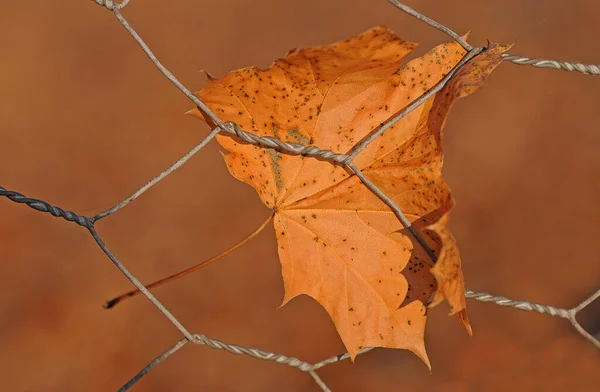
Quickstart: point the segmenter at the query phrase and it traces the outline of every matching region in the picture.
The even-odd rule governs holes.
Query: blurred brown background
[[[455,105],[447,125],[445,172],[458,203],[451,220],[461,247],[467,284],[472,289],[571,308],[600,286],[600,260],[597,253],[600,217],[600,136],[599,123],[600,77],[502,64],[481,91]],[[193,105],[160,74],[109,12],[87,0],[51,1],[4,2],[0,16],[0,185],[90,216],[121,200],[196,144],[207,132],[207,126],[183,113]],[[0,391],[110,391],[118,388],[153,358],[180,338],[177,331],[148,301],[140,297],[109,311],[102,309],[103,301],[132,287],[102,253],[84,229],[3,199],[0,211]],[[475,334],[471,340],[442,306],[430,313],[426,339],[434,373],[408,352],[379,349],[358,358],[356,365],[348,361],[324,368],[319,373],[334,391],[467,391],[594,390],[600,383],[600,353],[564,320],[470,301],[469,310]],[[253,65],[265,67],[292,48],[335,42],[379,24],[389,25],[405,39],[422,43],[419,54],[447,37],[379,0],[347,1],[251,1],[133,0],[123,13],[169,69],[194,91],[202,88],[202,68],[219,77],[231,69]],[[215,255],[255,229],[268,213],[250,188],[229,176],[214,142],[186,165],[134,203],[96,226],[108,245],[135,275],[146,283]],[[279,310],[283,289],[273,232],[269,228],[240,250],[206,269],[155,292],[188,329],[230,342],[316,361],[344,350],[325,312],[309,298],[298,298]],[[600,3],[596,1],[457,1],[411,0],[408,5],[462,33],[472,30],[471,42],[484,45],[485,39],[516,44],[512,52],[526,55],[600,63]],[[135,387],[134,391],[316,391],[311,377],[289,367],[188,345],[152,371]],[[598,314],[590,312],[581,319],[598,329]]]

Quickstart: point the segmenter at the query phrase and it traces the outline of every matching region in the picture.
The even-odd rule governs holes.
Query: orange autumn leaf
[[[448,110],[455,99],[472,91],[501,59],[502,48],[495,46],[458,71],[452,83],[397,123],[357,156],[354,162],[370,179],[400,207],[439,258],[435,266],[425,251],[407,231],[388,207],[348,170],[325,161],[280,153],[275,150],[246,144],[236,137],[218,136],[218,141],[228,153],[223,156],[231,174],[255,188],[263,203],[274,210],[274,222],[285,289],[284,304],[298,294],[307,294],[319,302],[330,315],[343,342],[353,359],[362,347],[387,347],[411,350],[429,365],[423,341],[426,316],[426,305],[432,296],[435,304],[447,298],[453,314],[457,312],[467,326],[464,296],[464,283],[456,244],[447,227],[448,213],[454,204],[441,173],[442,161],[441,132]],[[234,121],[249,132],[345,154],[367,134],[430,88],[454,67],[466,52],[456,43],[443,44],[402,66],[403,59],[415,49],[415,44],[402,40],[388,28],[376,27],[356,37],[331,45],[293,51],[266,70],[251,67],[234,71],[219,79],[211,79],[197,95],[223,120]],[[195,108],[191,113],[203,119],[201,112]]]

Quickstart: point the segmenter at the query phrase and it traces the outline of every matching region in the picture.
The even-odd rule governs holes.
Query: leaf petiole
[[[259,234],[267,225],[272,220],[274,213],[271,213],[263,223],[252,233],[229,248],[207,260],[201,262],[184,270],[159,280],[145,286],[148,290],[157,287],[174,280],[181,278],[214,262],[231,253]],[[140,294],[140,290],[136,289],[123,294],[108,301],[104,304],[104,308],[108,309],[112,308],[126,299]]]

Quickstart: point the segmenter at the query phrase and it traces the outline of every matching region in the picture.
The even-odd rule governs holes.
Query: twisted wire
[[[127,6],[127,4],[132,0],[123,0],[119,3],[113,0],[91,0],[93,1],[97,4],[106,8],[111,11],[116,11],[114,10],[122,9]]]
[[[111,11],[112,11],[116,8],[114,7],[118,7],[118,3],[112,0],[91,0],[93,1],[97,4],[106,8]]]
[[[330,364],[344,360],[350,358],[350,354],[347,352],[345,353],[336,355],[325,359],[318,362],[313,365],[313,370],[316,370]],[[357,355],[360,355],[370,351],[374,349],[371,347],[365,347],[360,350]]]
[[[425,23],[443,32],[455,40],[467,51],[471,51],[473,47],[465,41],[464,41],[462,37],[447,27],[418,12],[404,4],[396,0],[386,0],[391,4],[398,8],[404,12]]]
[[[192,342],[196,344],[205,345],[211,348],[219,350],[223,350],[236,355],[247,355],[257,359],[265,360],[287,365],[298,369],[305,372],[313,372],[327,365],[350,358],[350,354],[347,352],[330,357],[313,364],[299,359],[295,357],[291,357],[281,354],[274,353],[254,348],[249,348],[234,344],[229,344],[217,339],[210,338],[204,335],[196,333]],[[367,347],[359,350],[358,355],[371,351],[373,347]]]
[[[254,358],[264,360],[271,361],[297,368],[305,372],[309,372],[313,370],[313,365],[294,357],[289,357],[285,355],[269,352],[254,348],[248,348],[238,345],[226,343],[216,339],[209,338],[201,334],[194,334],[192,342],[196,344],[205,345],[211,348],[219,350],[223,350],[236,355],[247,355]]]
[[[344,154],[340,154],[329,150],[324,150],[312,145],[308,146],[298,143],[288,142],[284,142],[277,138],[268,136],[262,137],[242,130],[238,124],[232,121],[228,121],[223,123],[227,132],[235,135],[244,141],[251,144],[258,145],[269,148],[273,148],[287,152],[294,155],[300,155],[310,157],[320,158],[332,162],[339,164],[344,164],[348,158],[348,156]]]
[[[513,300],[503,296],[496,296],[483,292],[474,292],[467,289],[465,292],[465,297],[483,302],[491,302],[497,305],[507,307],[512,307],[520,310],[529,311],[534,311],[540,313],[563,318],[570,319],[572,315],[572,311],[547,305],[540,304],[524,300]]]
[[[6,197],[12,201],[18,203],[25,204],[31,208],[42,212],[46,212],[56,217],[60,217],[68,221],[76,223],[81,226],[87,227],[89,223],[89,219],[87,217],[79,215],[71,211],[63,209],[59,207],[50,205],[50,204],[42,200],[29,198],[20,193],[14,191],[10,191],[1,186],[0,187],[0,196]]]
[[[530,58],[523,56],[506,53],[502,55],[504,61],[509,61],[515,64],[522,65],[530,65],[539,68],[544,68],[561,69],[569,72],[574,71],[591,75],[600,75],[600,66],[592,64],[585,64],[578,62],[569,62],[558,60],[553,60],[538,58]]]

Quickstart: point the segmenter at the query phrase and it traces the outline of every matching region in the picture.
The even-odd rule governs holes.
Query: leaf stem
[[[174,280],[181,278],[214,262],[231,253],[259,234],[267,225],[272,219],[275,213],[271,213],[263,223],[252,233],[229,248],[207,260],[201,262],[184,270],[154,282],[146,286],[147,289],[151,289],[157,287]],[[139,294],[141,290],[137,289],[128,292],[112,299],[106,302],[104,306],[107,309],[112,308],[126,299],[133,297]]]

